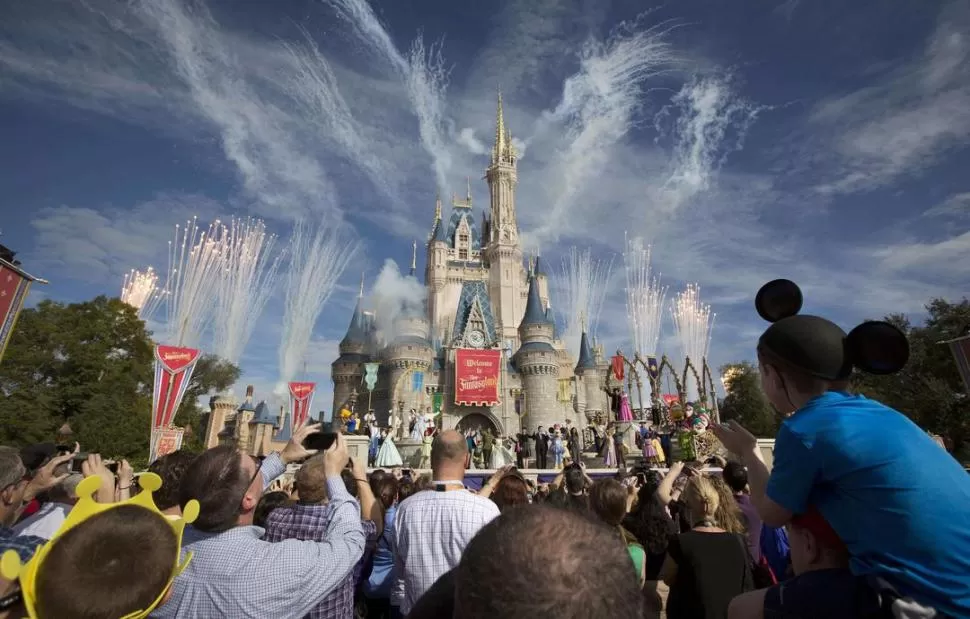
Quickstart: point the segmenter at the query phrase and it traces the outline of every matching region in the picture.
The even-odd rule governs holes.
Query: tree
[[[923,326],[913,326],[904,315],[891,315],[884,318],[906,332],[910,345],[910,360],[901,372],[889,376],[876,376],[856,372],[852,378],[852,388],[905,414],[924,429],[941,435],[951,443],[954,454],[966,461],[970,447],[970,402],[949,347],[941,343],[970,333],[970,301],[965,298],[957,304],[934,298],[926,307],[928,314]]]
[[[725,387],[727,394],[720,404],[720,415],[725,421],[733,419],[757,436],[765,438],[773,438],[779,426],[779,420],[770,405],[762,389],[759,370],[750,362],[745,361],[728,364],[720,368],[721,375],[725,377]]]
[[[142,463],[147,460],[154,374],[153,342],[134,309],[119,300],[100,296],[90,301],[68,305],[45,300],[35,308],[23,311],[0,368],[0,443],[19,446],[52,441],[59,426],[68,420],[83,449]],[[190,426],[195,434],[204,433],[197,399],[213,389],[225,389],[239,376],[239,368],[205,355],[198,363],[186,396],[176,416],[175,423]]]

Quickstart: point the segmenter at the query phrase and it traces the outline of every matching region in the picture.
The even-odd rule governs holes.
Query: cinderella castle
[[[409,410],[440,415],[439,428],[489,428],[503,436],[569,421],[581,428],[598,413],[606,413],[610,398],[602,387],[609,367],[601,348],[592,346],[584,331],[577,359],[573,357],[559,338],[550,307],[548,279],[537,258],[525,262],[516,217],[517,153],[505,122],[500,94],[498,101],[495,139],[485,176],[491,201],[480,215],[475,213],[469,188],[465,199],[454,198],[450,215],[444,219],[440,197],[436,202],[434,218],[426,247],[425,285],[427,297],[422,307],[404,308],[387,336],[378,331],[376,315],[365,307],[361,293],[332,370],[335,411],[350,409],[362,416],[370,408],[385,427],[392,413],[406,420]],[[416,269],[416,248],[412,258],[412,276]]]

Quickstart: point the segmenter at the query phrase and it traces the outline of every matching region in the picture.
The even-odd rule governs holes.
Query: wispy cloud
[[[834,138],[834,148],[839,158],[837,172],[832,179],[820,184],[817,189],[824,194],[841,194],[876,189],[900,177],[921,175],[950,149],[963,143],[970,135],[970,35],[970,4],[954,0],[939,15],[936,29],[921,54],[895,69],[879,83],[818,104],[813,119],[819,131],[830,131]]]

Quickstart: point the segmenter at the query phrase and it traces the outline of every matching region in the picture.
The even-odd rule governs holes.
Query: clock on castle
[[[595,414],[608,411],[606,395],[601,387],[607,366],[601,350],[594,350],[583,332],[578,359],[571,356],[557,335],[550,308],[548,279],[537,258],[526,264],[519,241],[515,192],[518,179],[517,153],[504,119],[502,99],[499,94],[494,144],[485,174],[490,200],[480,215],[475,214],[470,185],[463,200],[453,196],[450,215],[444,219],[440,197],[436,200],[431,230],[426,244],[424,278],[427,295],[425,306],[404,312],[395,322],[393,340],[380,342],[373,313],[364,307],[361,293],[332,370],[335,410],[368,400],[354,395],[364,393],[364,364],[379,363],[378,381],[370,398],[379,424],[386,427],[391,411],[441,409],[440,428],[490,428],[497,434],[506,436],[571,420],[574,426],[584,427]],[[412,255],[412,272],[417,259]]]

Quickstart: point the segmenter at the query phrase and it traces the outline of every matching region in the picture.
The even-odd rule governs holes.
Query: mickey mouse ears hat
[[[909,344],[905,335],[892,324],[881,321],[867,321],[857,326],[847,334],[836,324],[822,317],[799,314],[803,303],[802,292],[794,282],[783,278],[766,283],[756,295],[755,306],[760,316],[771,324],[759,339],[758,349],[796,369],[825,380],[843,380],[849,377],[853,367],[870,374],[892,374],[903,368],[909,357]]]

